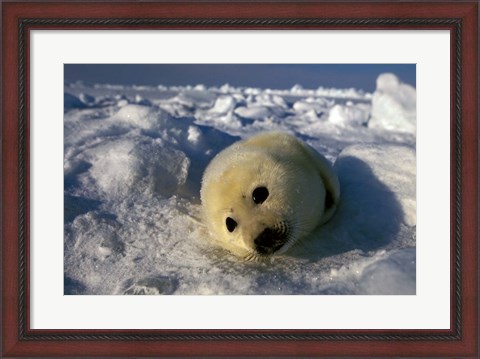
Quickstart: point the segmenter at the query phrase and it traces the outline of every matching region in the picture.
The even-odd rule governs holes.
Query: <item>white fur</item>
[[[221,245],[239,256],[254,257],[258,255],[255,249],[254,239],[267,228],[280,227],[279,223],[288,223],[290,229],[287,242],[273,254],[283,253],[299,239],[310,233],[315,227],[329,220],[334,213],[339,201],[340,191],[338,179],[329,162],[313,149],[289,134],[276,132],[269,132],[260,134],[234,144],[219,153],[207,167],[203,176],[201,194],[203,217],[213,239]],[[253,203],[252,194],[254,188],[265,186],[269,192],[268,198],[261,204]],[[237,226],[233,232],[229,232],[226,225],[227,216],[237,221]],[[333,203],[329,208],[325,210],[325,201],[328,192]]]

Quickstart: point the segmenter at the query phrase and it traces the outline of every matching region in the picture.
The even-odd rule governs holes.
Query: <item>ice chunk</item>
[[[151,106],[152,102],[151,104],[150,100],[149,100],[138,94],[135,97],[135,102],[140,105],[149,106]]]
[[[181,103],[188,107],[201,108],[211,107],[214,102],[217,96],[211,92],[207,91],[204,86],[197,86],[192,90],[184,90],[175,98],[171,100]]]
[[[293,106],[293,109],[298,113],[303,113],[308,112],[313,110],[314,111],[318,114],[324,112],[327,108],[325,101],[316,101],[310,98],[311,99],[296,101]]]
[[[412,86],[403,83],[393,74],[387,73],[379,76],[377,80],[377,88],[372,98],[372,111],[371,118],[368,125],[372,128],[377,128],[416,134],[416,90]]]
[[[236,114],[241,117],[248,119],[255,120],[259,120],[264,119],[270,115],[270,111],[267,107],[259,106],[255,106],[251,107],[239,107],[235,110],[235,114]]]
[[[95,97],[92,96],[85,93],[81,93],[79,96],[79,99],[84,103],[88,105],[94,104],[95,102]]]
[[[86,107],[84,103],[77,97],[68,93],[64,92],[64,112],[66,112],[73,109],[81,109]]]
[[[361,104],[356,105],[350,104],[343,105],[337,104],[330,109],[328,121],[335,124],[343,126],[350,125],[359,126],[364,125],[368,122],[369,114],[369,110],[368,106]]]
[[[206,91],[206,86],[202,84],[197,84],[194,88],[195,91],[197,91],[201,92]]]
[[[299,94],[303,93],[304,89],[300,84],[295,84],[290,90],[291,93],[295,94]]]
[[[190,126],[188,129],[188,141],[193,145],[199,144],[197,143],[199,142],[201,135],[201,133],[198,127],[196,126]]]
[[[283,97],[282,97],[278,95],[262,93],[254,97],[254,99],[253,103],[257,105],[257,106],[276,107],[286,108],[287,104]]]
[[[214,106],[210,109],[210,113],[221,114],[226,114],[232,111],[235,107],[236,103],[233,97],[231,96],[221,96],[216,99]]]

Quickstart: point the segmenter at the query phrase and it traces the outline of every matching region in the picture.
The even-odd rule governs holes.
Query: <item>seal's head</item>
[[[292,150],[286,151],[272,151],[270,146],[259,146],[243,141],[228,148],[215,157],[205,172],[202,184],[201,195],[204,218],[213,238],[232,252],[249,259],[283,253],[295,243],[297,239],[309,233],[320,221],[324,212],[325,202],[328,195],[323,182],[314,165],[307,157]]]

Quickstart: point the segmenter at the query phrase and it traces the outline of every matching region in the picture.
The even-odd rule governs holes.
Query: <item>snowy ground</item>
[[[389,73],[377,78],[377,90],[372,94],[352,89],[304,89],[298,85],[289,90],[223,87],[218,88],[194,87],[149,87],[71,84],[65,84],[64,147],[64,242],[65,294],[416,294],[416,230],[416,90]],[[264,130],[283,130],[294,134],[311,145],[335,164],[342,187],[342,201],[336,217],[284,255],[265,262],[246,262],[213,245],[200,221],[199,189],[203,170],[214,155],[233,142]]]

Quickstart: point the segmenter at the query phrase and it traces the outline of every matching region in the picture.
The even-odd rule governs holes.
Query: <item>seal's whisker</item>
[[[246,254],[248,255],[244,257],[244,260],[247,261],[252,261],[253,255],[254,257],[253,253],[248,253],[250,254]]]

